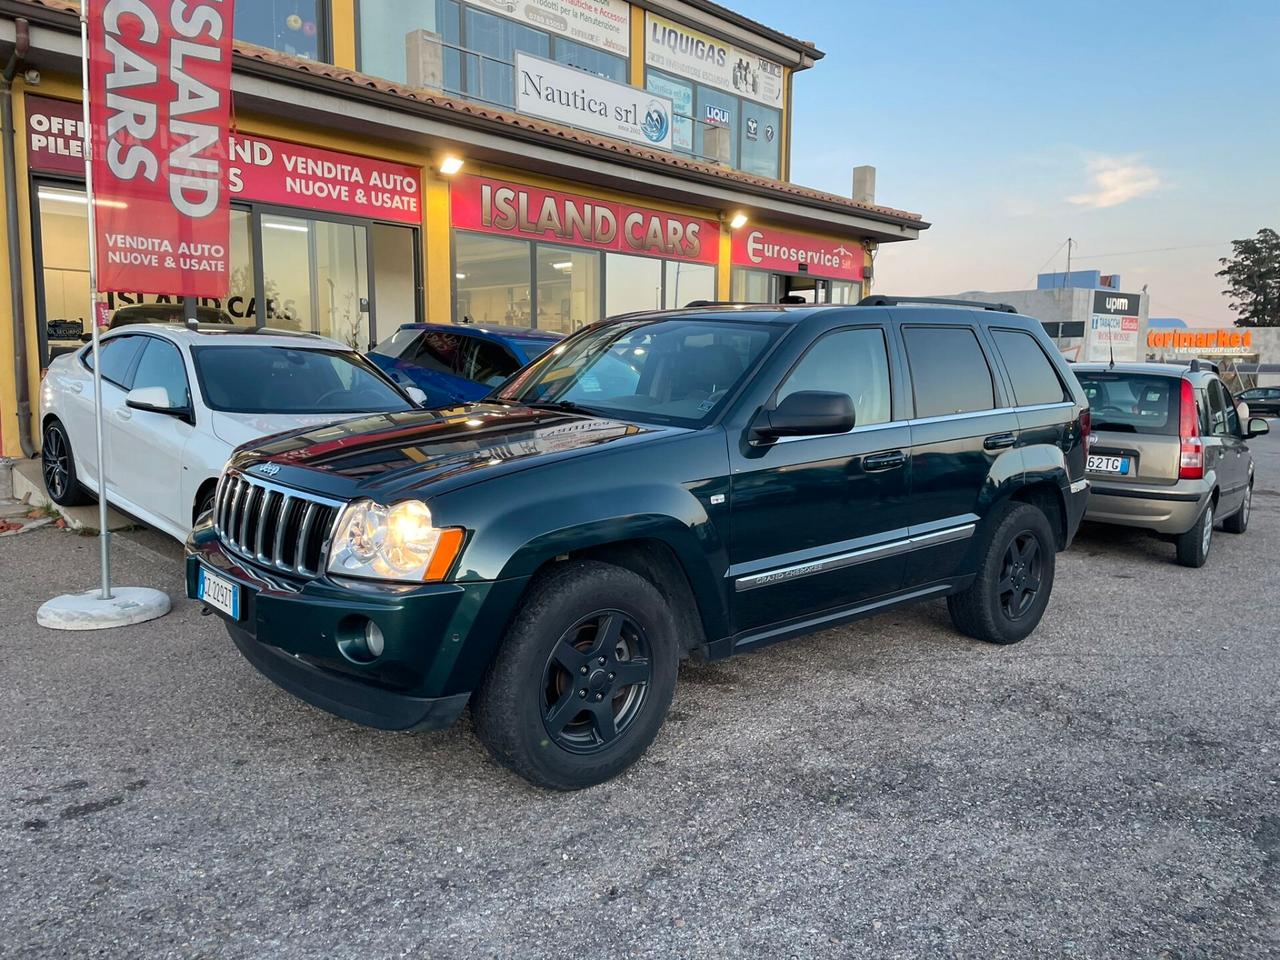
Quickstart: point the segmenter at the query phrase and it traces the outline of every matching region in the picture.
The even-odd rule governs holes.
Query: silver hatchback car
[[[1091,432],[1086,475],[1093,486],[1085,519],[1148,529],[1174,542],[1179,564],[1202,567],[1210,551],[1215,522],[1221,520],[1224,531],[1245,533],[1251,508],[1255,466],[1247,440],[1270,431],[1267,421],[1243,412],[1211,364],[1194,361],[1188,366],[1150,363],[1082,364],[1072,366],[1090,402]]]

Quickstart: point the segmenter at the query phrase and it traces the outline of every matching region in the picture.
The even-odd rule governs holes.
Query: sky
[[[877,202],[918,213],[934,225],[917,241],[884,245],[876,261],[875,292],[918,295],[1034,288],[1036,273],[1066,268],[1067,237],[1074,238],[1072,267],[1120,274],[1124,291],[1149,290],[1152,316],[1179,316],[1192,326],[1229,325],[1234,318],[1215,273],[1232,240],[1251,236],[1264,226],[1280,229],[1280,0],[1125,0],[1049,3],[1042,0],[791,0],[720,0],[733,9],[794,37],[814,41],[827,57],[795,79],[792,181],[850,196],[853,166],[869,163],[877,168]]]

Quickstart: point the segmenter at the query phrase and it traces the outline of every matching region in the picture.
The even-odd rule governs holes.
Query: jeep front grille
[[[237,555],[271,570],[310,578],[318,576],[323,567],[329,543],[342,503],[273,484],[229,470],[220,483],[215,498],[215,529],[222,543]]]

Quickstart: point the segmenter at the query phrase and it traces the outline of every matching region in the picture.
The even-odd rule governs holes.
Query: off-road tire
[[[564,561],[538,577],[526,595],[472,701],[474,730],[495,760],[536,785],[555,790],[576,790],[606,782],[636,762],[651,745],[664,721],[674,692],[679,660],[679,632],[669,605],[653,585],[630,570],[610,564],[587,560]],[[644,699],[628,728],[619,731],[616,739],[585,755],[568,750],[553,738],[544,721],[544,670],[566,631],[583,618],[605,608],[621,611],[643,629],[647,642],[650,677]]]
[[[1206,562],[1212,547],[1212,535],[1215,516],[1215,502],[1211,499],[1191,529],[1175,538],[1176,558],[1180,565],[1192,568],[1202,567]]]
[[[53,502],[61,506],[69,507],[89,504],[94,500],[78,479],[71,443],[65,427],[60,420],[53,418],[45,426],[41,451],[42,475],[46,491]],[[51,483],[51,470],[62,470],[62,480]]]
[[[1046,515],[1036,507],[1023,503],[1006,503],[989,522],[976,579],[967,589],[948,598],[948,609],[955,627],[962,633],[977,640],[1000,645],[1017,643],[1033,632],[1040,621],[1050,599],[1056,567],[1056,539]],[[1007,553],[1016,541],[1027,536],[1035,538],[1040,556],[1038,587],[1026,610],[1015,619],[1009,616],[1002,601],[1001,587]]]

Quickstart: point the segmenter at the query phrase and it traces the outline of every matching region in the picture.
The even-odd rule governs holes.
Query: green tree
[[[1237,314],[1236,325],[1246,327],[1280,327],[1280,235],[1272,228],[1261,228],[1255,237],[1232,242],[1233,254],[1219,261],[1223,268],[1215,275],[1227,279],[1228,288],[1222,293],[1230,299],[1230,308]]]

